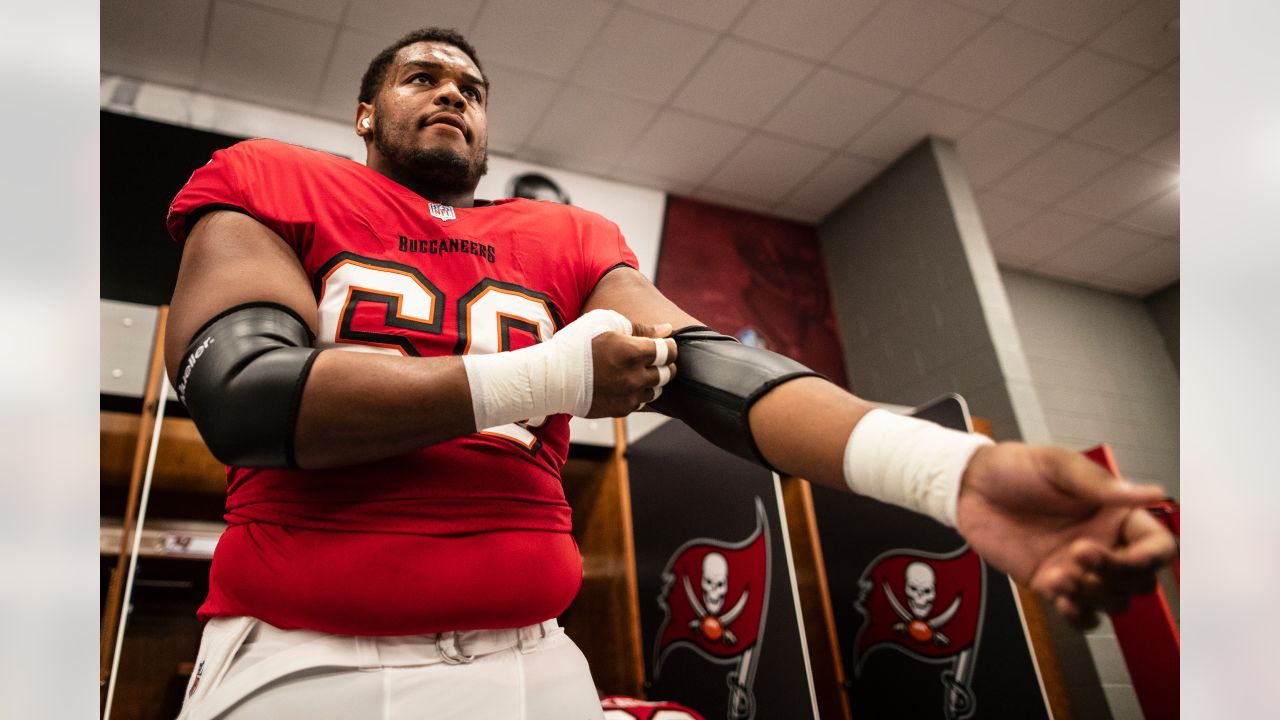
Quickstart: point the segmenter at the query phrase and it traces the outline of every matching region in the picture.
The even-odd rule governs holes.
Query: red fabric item
[[[704,717],[692,709],[678,703],[667,701],[648,701],[622,696],[607,696],[601,699],[602,708],[606,720],[704,720]]]
[[[581,559],[569,535],[571,515],[559,478],[569,443],[568,416],[557,414],[538,426],[506,425],[374,463],[321,471],[229,468],[226,519],[230,528],[215,552],[210,594],[199,617],[249,614],[281,627],[351,634],[404,634],[528,625],[555,616],[569,604],[581,580]],[[597,281],[614,266],[638,264],[616,225],[594,213],[559,204],[517,199],[470,208],[453,208],[432,203],[366,166],[329,154],[260,138],[222,150],[193,174],[172,203],[166,224],[179,243],[203,213],[222,208],[245,212],[278,234],[296,254],[311,279],[319,310],[317,348],[422,356],[493,352],[538,343],[575,318]]]
[[[1126,612],[1111,615],[1112,624],[1144,715],[1149,720],[1163,720],[1180,717],[1180,634],[1162,590],[1158,585],[1153,593],[1133,598]],[[1115,475],[1120,476],[1114,456],[1109,446],[1104,444],[1085,452],[1086,456]],[[1176,522],[1170,528],[1177,532]]]
[[[814,226],[680,197],[670,196],[668,202],[656,275],[657,286],[667,297],[701,321],[719,331],[792,358],[819,372],[841,387],[848,387],[838,326],[831,300],[820,242]]]

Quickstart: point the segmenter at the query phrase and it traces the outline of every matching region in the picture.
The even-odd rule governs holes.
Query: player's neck
[[[417,194],[429,201],[458,208],[469,208],[474,206],[474,190],[465,192],[448,192],[429,187],[419,187],[407,182],[397,181]]]
[[[372,155],[367,160],[367,166],[429,201],[454,207],[467,208],[474,206],[474,187],[462,190],[452,187],[444,187],[403,171],[399,166]]]
[[[431,184],[417,181],[411,178],[398,177],[389,173],[384,172],[388,177],[429,201],[458,208],[468,208],[474,206],[474,189],[466,191],[447,190]]]

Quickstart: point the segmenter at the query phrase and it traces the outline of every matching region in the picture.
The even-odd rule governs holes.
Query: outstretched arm
[[[1082,628],[1095,623],[1097,610],[1115,611],[1126,605],[1129,596],[1151,590],[1155,570],[1170,560],[1176,548],[1172,537],[1140,507],[1163,497],[1158,486],[1131,486],[1097,467],[1082,456],[1059,448],[1031,447],[1021,443],[1003,443],[970,449],[967,464],[962,464],[954,520],[957,529],[988,561],[1054,603],[1058,610]],[[819,377],[800,377],[770,389],[751,405],[747,419],[752,440],[765,461],[782,471],[836,489],[875,487],[893,478],[850,477],[849,450],[868,451],[908,458],[929,451],[936,435],[925,433],[917,454],[911,446],[867,448],[886,436],[882,415],[866,426],[860,440],[853,432],[875,407]],[[670,322],[676,329],[702,324],[673,304],[638,272],[623,268],[604,277],[588,300],[587,308],[611,308],[640,323]],[[941,440],[955,443],[956,433]]]

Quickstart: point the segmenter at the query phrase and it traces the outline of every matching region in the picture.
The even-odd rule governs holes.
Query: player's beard
[[[487,143],[481,144],[471,156],[449,149],[440,147],[422,148],[411,142],[398,143],[386,133],[382,124],[374,126],[373,141],[379,153],[394,164],[419,187],[430,188],[442,194],[472,193],[480,180],[487,172]]]

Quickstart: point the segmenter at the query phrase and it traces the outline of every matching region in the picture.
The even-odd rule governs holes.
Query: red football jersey
[[[568,415],[498,427],[377,462],[326,470],[228,468],[227,531],[216,548],[209,592],[200,617],[249,614],[281,627],[364,635],[407,634],[527,625],[557,615],[570,603],[581,581],[581,558],[570,534],[571,513],[559,479],[569,442]],[[180,242],[201,214],[220,208],[244,212],[274,231],[293,249],[312,281],[319,312],[316,347],[417,356],[498,352],[538,343],[575,318],[598,279],[618,265],[638,266],[616,225],[591,212],[559,204],[517,199],[460,209],[433,203],[364,165],[326,153],[259,138],[220,151],[190,178],[173,202],[168,215],[169,232]]]

